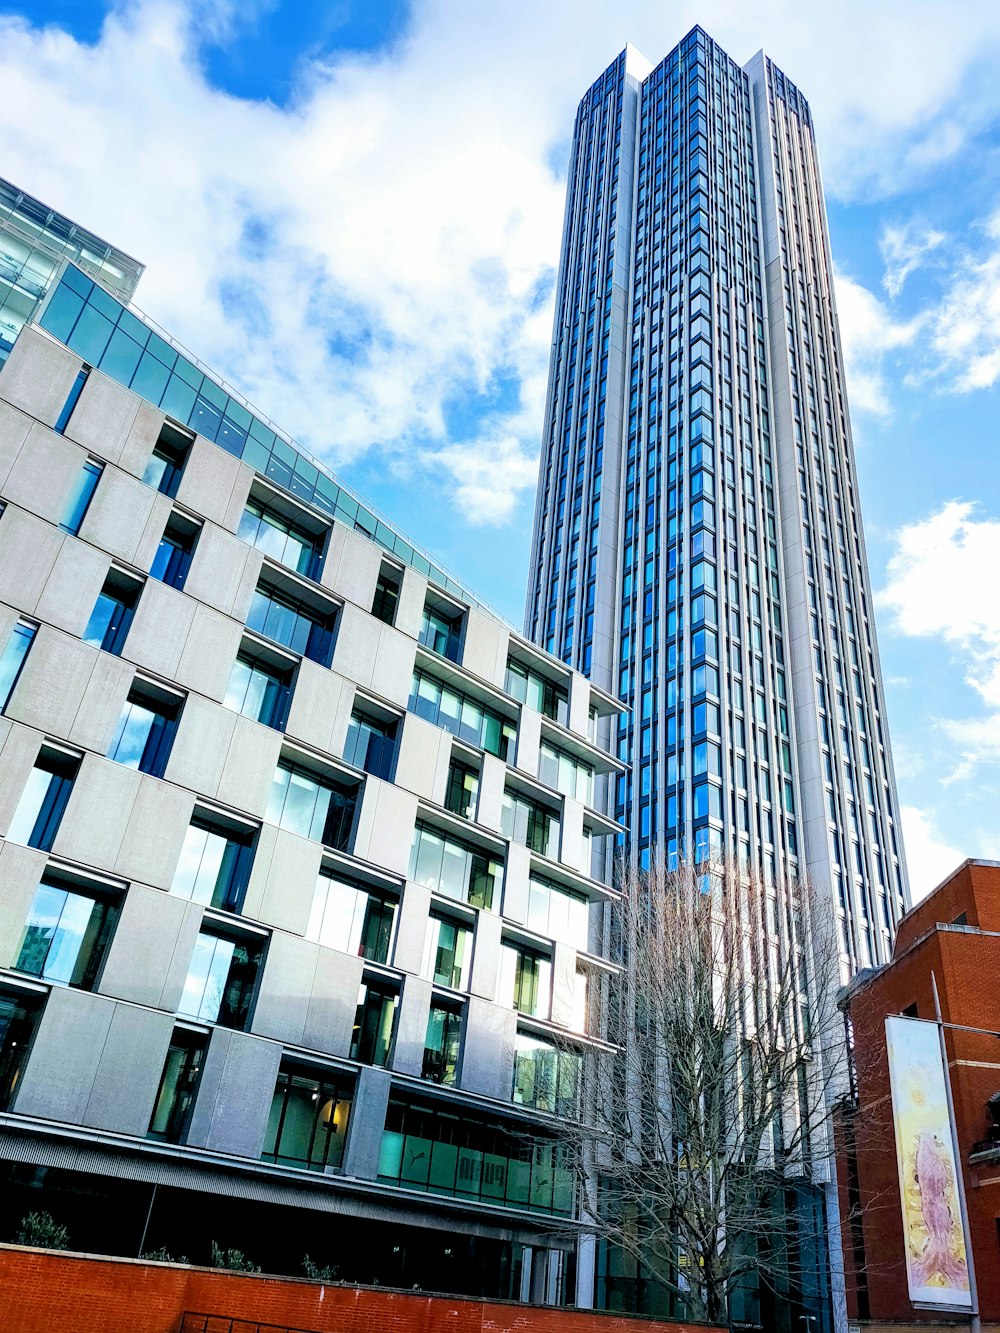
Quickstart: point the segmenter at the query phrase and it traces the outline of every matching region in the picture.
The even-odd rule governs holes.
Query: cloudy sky
[[[825,173],[866,527],[911,876],[919,895],[968,854],[1000,858],[1000,68],[1000,8],[994,0],[965,0],[960,11],[938,0],[841,0],[822,5],[783,0],[644,3],[640,0],[202,0],[0,0],[0,173],[146,262],[137,302],[518,624],[521,618],[569,134],[579,95],[629,40],[656,62],[698,21],[741,62],[763,46],[811,100]]]

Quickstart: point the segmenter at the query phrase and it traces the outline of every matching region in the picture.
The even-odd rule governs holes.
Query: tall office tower
[[[735,856],[775,883],[806,872],[837,915],[844,974],[888,959],[892,932],[908,896],[872,611],[824,209],[810,110],[802,95],[761,52],[742,68],[697,27],[655,68],[628,47],[582,97],[572,147],[526,618],[528,635],[631,705],[618,721],[618,755],[634,766],[618,780],[616,814],[629,828],[632,853],[642,866],[659,847],[669,858]]]

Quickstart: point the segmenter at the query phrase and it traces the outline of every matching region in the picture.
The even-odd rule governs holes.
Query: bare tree
[[[583,1118],[561,1131],[581,1188],[583,1222],[675,1293],[687,1318],[725,1321],[731,1294],[754,1273],[774,1287],[797,1283],[795,1248],[782,1237],[783,1202],[797,1185],[828,1182],[833,1151],[832,1105],[846,1085],[844,1025],[835,1001],[841,981],[832,909],[815,901],[802,881],[769,884],[730,863],[704,868],[625,870],[617,876],[622,898],[613,910],[612,941],[622,969],[593,988],[592,1030],[602,1033],[608,1046],[585,1055]]]

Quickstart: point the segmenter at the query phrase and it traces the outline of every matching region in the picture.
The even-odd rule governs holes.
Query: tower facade
[[[837,914],[843,973],[888,959],[895,922],[909,901],[861,521],[823,198],[810,110],[803,96],[761,52],[742,68],[697,27],[655,68],[628,47],[582,97],[572,146],[526,617],[527,634],[630,706],[618,719],[617,754],[631,766],[617,781],[616,811],[640,866],[659,848],[669,859],[735,857],[772,881],[807,873]]]

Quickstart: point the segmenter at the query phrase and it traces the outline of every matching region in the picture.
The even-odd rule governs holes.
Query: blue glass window
[[[254,593],[246,623],[249,628],[324,666],[329,666],[332,655],[334,627],[337,613],[331,608],[326,614],[267,583],[262,583]]]
[[[150,568],[151,576],[179,590],[183,588],[190,566],[199,531],[197,527],[173,515],[168,523]]]
[[[90,372],[90,367],[84,366],[78,374],[64,405],[56,422],[54,428],[60,434],[64,432],[81,394]]]
[[[67,804],[79,763],[79,757],[43,747],[32,769],[6,834],[8,840],[46,851],[51,849]]]
[[[255,851],[257,830],[196,810],[188,829],[171,886],[171,892],[183,898],[209,906],[236,913],[241,911]]]
[[[134,685],[127,698],[107,757],[151,776],[161,777],[166,768],[183,701],[173,697],[169,698],[140,680]]]
[[[0,713],[6,708],[32,642],[36,633],[36,627],[19,620],[14,626],[11,636],[0,658]]]
[[[45,877],[38,887],[22,934],[16,969],[47,980],[59,982],[90,990],[95,985],[117,915],[117,902],[102,891],[52,877]]]
[[[72,535],[77,534],[83,521],[103,471],[103,464],[88,458],[84,464],[67,504],[63,519],[59,525],[62,530]]]
[[[142,589],[142,583],[112,568],[105,581],[82,637],[84,642],[116,655],[120,655],[126,639]]]
[[[238,656],[231,674],[224,705],[267,726],[280,731],[285,727],[291,695],[293,669],[289,667],[282,670],[243,650]]]

